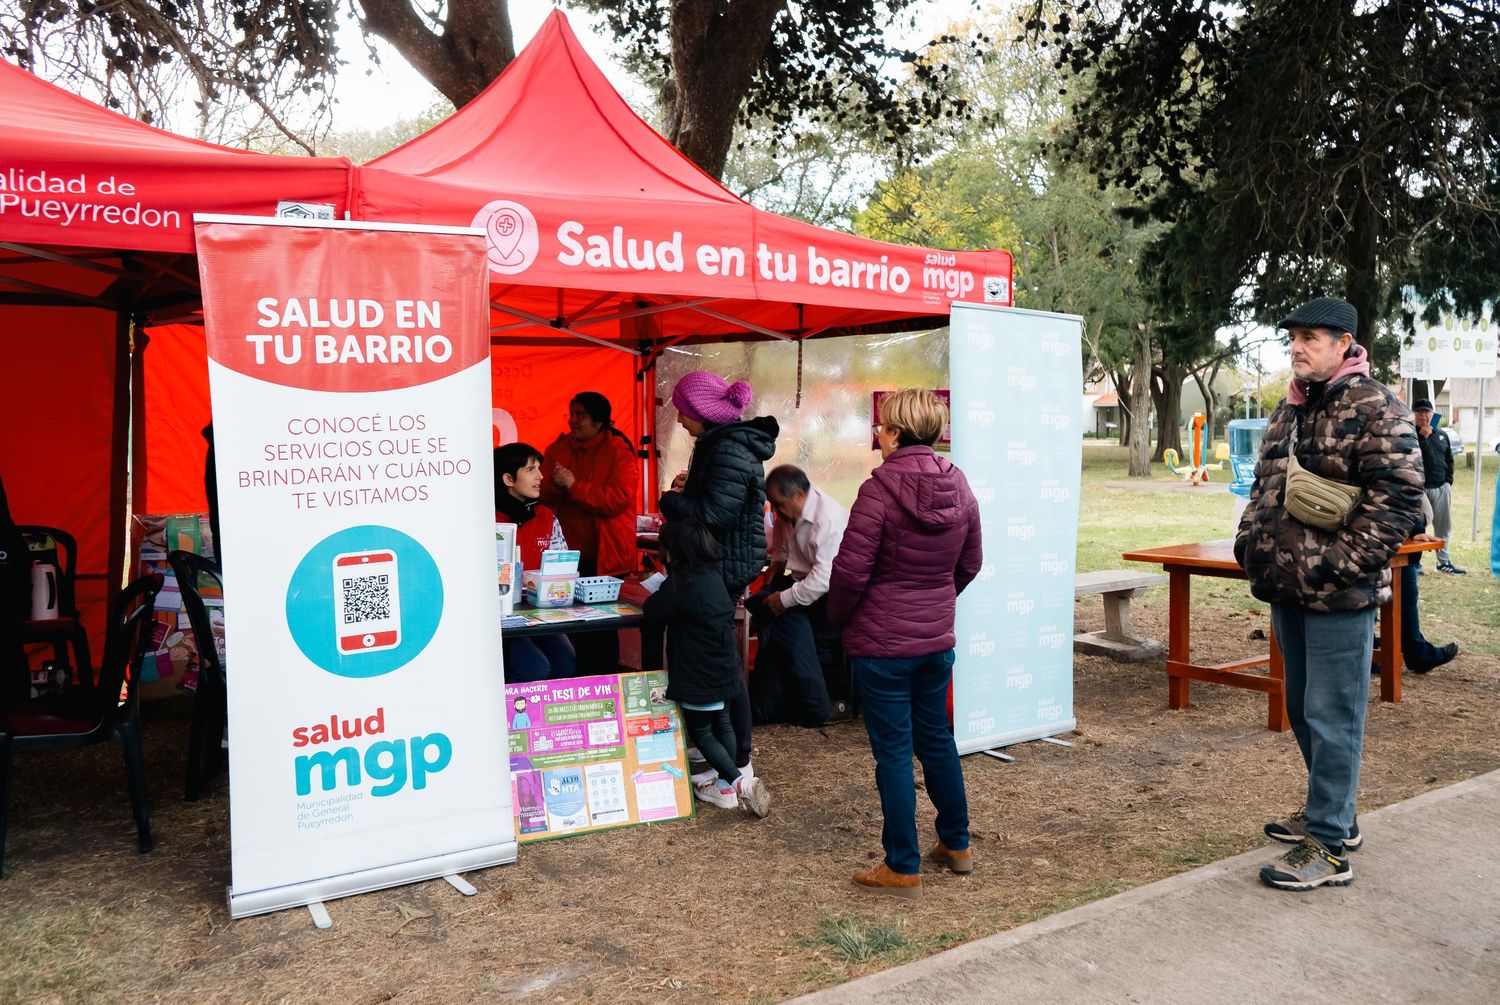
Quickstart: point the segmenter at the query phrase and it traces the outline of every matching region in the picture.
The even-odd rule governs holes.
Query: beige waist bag
[[[1292,418],[1283,500],[1285,508],[1294,518],[1307,525],[1331,531],[1343,526],[1361,499],[1362,491],[1359,487],[1343,483],[1314,474],[1301,466],[1296,457],[1297,433],[1297,420]]]

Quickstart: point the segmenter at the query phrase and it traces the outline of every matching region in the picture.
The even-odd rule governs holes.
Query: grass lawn
[[[1112,487],[1129,483],[1127,449],[1115,446],[1085,447],[1077,564],[1080,572],[1126,567],[1120,553],[1140,548],[1233,537],[1234,496],[1224,492],[1169,487],[1176,480],[1162,463],[1151,465],[1152,477],[1135,483],[1160,483],[1162,490]],[[1490,532],[1495,499],[1496,459],[1487,457],[1482,479],[1476,540],[1468,539],[1473,508],[1474,470],[1459,466],[1453,492],[1453,532],[1450,548],[1454,562],[1469,571],[1467,576],[1437,574],[1431,557],[1424,561],[1428,573],[1422,579],[1420,610],[1424,634],[1437,644],[1457,640],[1463,649],[1495,656],[1500,655],[1500,582],[1490,572]],[[1265,607],[1250,597],[1242,582],[1199,579],[1194,584],[1194,600],[1239,610],[1257,610]]]

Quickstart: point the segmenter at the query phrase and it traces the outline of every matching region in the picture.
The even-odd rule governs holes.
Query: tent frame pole
[[[557,331],[564,332],[582,340],[607,348],[626,353],[632,356],[640,356],[639,352],[635,349],[617,344],[582,332],[562,323],[551,321],[521,309],[492,302],[491,306],[495,309],[530,322],[531,324]]]
[[[123,301],[115,308],[115,374],[111,429],[110,522],[109,538],[110,548],[107,574],[113,581],[110,594],[128,582],[128,535],[131,513],[130,484],[132,463],[131,452],[133,373],[132,335],[134,326],[130,305]],[[145,457],[133,459],[144,469]]]

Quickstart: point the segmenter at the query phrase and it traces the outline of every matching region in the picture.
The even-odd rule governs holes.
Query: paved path
[[[1271,846],[1066,912],[799,1000],[808,1003],[1105,1002],[1128,1003],[1370,1003],[1383,1002],[1500,1003],[1500,775],[1499,770],[1360,816],[1366,844],[1352,855],[1356,881],[1349,887],[1291,894],[1266,888],[1256,879],[1257,868],[1285,849]]]

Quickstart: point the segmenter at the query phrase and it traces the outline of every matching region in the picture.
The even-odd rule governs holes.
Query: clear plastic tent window
[[[847,507],[879,459],[871,448],[872,392],[910,387],[943,388],[948,387],[948,328],[931,331],[809,340],[803,343],[800,408],[797,403],[798,373],[796,344],[784,341],[730,343],[668,349],[657,365],[658,396],[657,429],[662,458],[659,470],[663,490],[688,464],[694,442],[677,423],[677,413],[671,402],[671,391],[679,377],[693,370],[708,369],[729,380],[747,380],[755,392],[745,416],[774,415],[781,427],[777,452],[766,469],[788,462],[804,469],[814,484]]]

